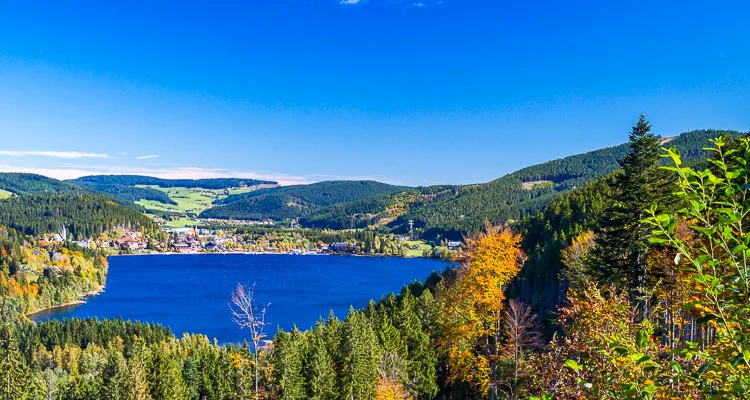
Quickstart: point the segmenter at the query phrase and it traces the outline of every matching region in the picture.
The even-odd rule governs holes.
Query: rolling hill
[[[26,173],[0,173],[0,189],[18,195],[53,193],[79,193],[83,191],[80,186],[50,178],[41,175]]]
[[[138,206],[135,202],[138,196],[152,196],[162,194],[160,193],[153,194],[149,191],[136,188],[121,187],[117,188],[113,187],[107,187],[103,188],[90,185],[81,185],[67,181],[62,181],[40,175],[27,173],[0,173],[0,199],[6,198],[12,196],[21,196],[51,194],[99,194],[119,204],[136,209],[140,211],[144,211],[143,207]],[[168,197],[164,196],[162,200],[170,201]]]
[[[211,207],[213,203],[235,193],[242,193],[264,188],[272,188],[279,185],[273,181],[238,178],[184,179],[165,179],[147,176],[129,175],[96,175],[82,177],[68,182],[78,185],[99,193],[103,193],[131,203],[136,207],[153,214],[160,215],[171,220],[177,220],[183,222],[175,222],[175,226],[187,223],[195,223],[191,218],[204,210]]]
[[[154,212],[190,215],[200,214],[202,218],[257,220],[264,219],[282,220],[297,219],[304,227],[339,229],[374,227],[403,233],[408,231],[409,221],[413,221],[418,233],[427,238],[443,237],[456,238],[480,228],[487,220],[496,223],[519,220],[540,210],[563,193],[606,175],[619,167],[619,162],[628,152],[627,143],[527,167],[487,183],[468,185],[444,185],[412,188],[371,181],[329,181],[312,184],[280,187],[275,182],[250,179],[225,178],[213,179],[163,179],[145,176],[117,175],[90,176],[63,182],[38,175],[13,173],[0,174],[0,190],[5,198],[10,194],[24,196],[40,194],[84,194],[99,193],[119,203],[143,210],[143,206]],[[678,147],[686,163],[698,162],[707,155],[703,148],[709,139],[723,132],[736,136],[743,133],[735,131],[695,130],[664,139],[665,146]]]
[[[327,181],[308,185],[298,185],[263,189],[247,193],[231,195],[224,199],[217,202],[218,205],[202,212],[200,216],[204,218],[233,219],[265,219],[269,218],[275,220],[299,218],[321,208],[335,204],[345,203],[381,195],[401,192],[409,188],[372,181]]]
[[[95,237],[116,227],[125,227],[142,231],[155,236],[160,233],[160,228],[152,219],[133,208],[120,205],[105,197],[94,194],[37,194],[23,195],[0,201],[0,225],[9,227],[29,235],[36,235],[59,232],[62,226],[66,227],[74,239],[89,237]]]
[[[485,184],[458,186],[444,186],[412,189],[394,194],[328,206],[306,215],[300,222],[305,226],[323,228],[362,227],[370,225],[381,226],[399,232],[407,232],[409,220],[413,220],[417,229],[425,238],[433,238],[439,235],[459,239],[464,233],[476,231],[488,220],[495,223],[521,219],[542,209],[561,194],[611,172],[620,167],[618,162],[628,153],[628,144],[620,145],[562,158],[522,169]],[[740,135],[737,131],[703,130],[693,130],[665,140],[665,145],[679,148],[686,163],[697,162],[708,155],[703,149],[710,139],[724,133]]]
[[[164,192],[148,187],[140,187],[128,186],[120,184],[105,184],[82,181],[73,181],[79,185],[95,192],[106,193],[129,201],[133,203],[142,200],[150,200],[165,204],[177,205],[177,202],[172,199]]]

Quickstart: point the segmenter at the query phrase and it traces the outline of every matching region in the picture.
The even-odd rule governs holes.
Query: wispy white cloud
[[[152,155],[148,155],[140,156],[136,157],[136,159],[152,159],[160,157],[159,155],[153,154]]]
[[[60,158],[73,159],[88,158],[111,158],[107,153],[89,153],[81,152],[45,151],[22,151],[0,150],[0,155],[16,157],[34,156]]]
[[[364,0],[340,0],[339,3],[341,5],[356,5],[364,2]]]
[[[425,7],[425,3],[421,2],[416,2],[412,4],[412,6],[417,7]]]

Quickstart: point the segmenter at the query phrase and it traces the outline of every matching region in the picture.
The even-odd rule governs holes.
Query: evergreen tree
[[[614,193],[605,212],[596,241],[596,246],[593,252],[594,267],[600,274],[603,281],[627,287],[638,300],[643,315],[647,314],[646,303],[643,298],[650,272],[658,273],[658,271],[649,271],[647,260],[649,248],[648,238],[651,233],[651,228],[641,221],[647,217],[646,211],[652,204],[658,203],[663,211],[673,206],[672,177],[669,172],[659,168],[660,153],[659,146],[661,138],[653,134],[645,116],[641,115],[638,122],[632,129],[629,136],[630,151],[620,163],[622,171],[615,176]]]
[[[383,351],[396,354],[401,357],[405,357],[407,353],[407,346],[401,334],[391,321],[393,321],[383,313],[376,318],[376,328],[375,333],[378,340],[379,348]]]
[[[102,371],[101,399],[106,400],[121,400],[125,398],[127,372],[127,368],[125,360],[121,352],[116,349],[111,348],[108,354],[106,363]]]
[[[5,325],[0,328],[0,400],[15,400],[24,398],[26,385],[27,371],[23,362],[21,355],[10,327]]]
[[[124,400],[151,400],[152,398],[149,389],[147,378],[147,369],[145,353],[145,349],[141,349],[133,357],[128,360],[128,372],[125,383]]]
[[[305,385],[305,381],[303,373],[304,341],[304,336],[295,326],[290,334],[281,330],[278,331],[274,340],[273,357],[272,356],[274,379],[279,387],[279,391],[278,398],[286,400],[306,399]]]
[[[215,364],[215,371],[213,383],[214,398],[218,399],[235,398],[240,397],[234,394],[232,386],[232,375],[235,369],[233,362],[226,351],[219,351]],[[218,347],[217,343],[213,344]]]
[[[186,392],[182,375],[182,364],[178,355],[171,349],[167,343],[163,343],[161,346],[155,347],[152,351],[152,362],[150,378],[150,388],[151,394],[154,400],[181,400],[185,398]]]
[[[432,399],[437,394],[438,388],[436,378],[437,354],[431,343],[430,337],[423,326],[420,316],[420,311],[410,289],[406,288],[402,292],[395,320],[396,325],[400,331],[407,347],[406,358],[406,365],[409,384],[406,389],[417,399]]]
[[[188,357],[183,364],[183,379],[185,383],[186,394],[188,399],[195,399],[208,398],[206,393],[202,392],[203,388],[198,367],[193,357]]]
[[[322,322],[318,322],[314,328],[309,334],[309,341],[308,352],[306,356],[305,375],[307,380],[308,396],[312,400],[335,400],[335,387],[336,377],[331,350],[326,341],[325,332],[327,328]]]
[[[341,349],[340,390],[339,389],[340,398],[353,400],[370,399],[374,397],[377,375],[379,352],[376,335],[370,323],[363,312],[357,312],[351,307],[349,314],[343,325]]]

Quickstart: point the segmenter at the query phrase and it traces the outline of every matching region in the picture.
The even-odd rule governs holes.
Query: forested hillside
[[[121,184],[105,184],[80,181],[76,181],[76,183],[94,192],[105,193],[133,203],[140,200],[151,200],[166,204],[177,205],[177,202],[172,199],[164,192],[152,188],[128,186]]]
[[[19,196],[42,194],[89,194],[98,193],[110,199],[119,204],[143,211],[143,207],[136,205],[135,201],[139,200],[139,196],[145,196],[151,199],[164,202],[174,202],[169,197],[158,191],[146,188],[133,188],[117,185],[76,184],[71,182],[61,181],[36,174],[22,173],[0,173],[0,189]]]
[[[523,238],[522,247],[528,258],[519,274],[510,291],[514,297],[518,297],[537,310],[542,321],[548,322],[547,318],[565,302],[564,294],[567,290],[567,282],[562,275],[563,267],[561,259],[561,251],[569,246],[578,235],[597,229],[606,210],[606,206],[614,194],[612,187],[615,175],[619,172],[613,173],[590,182],[582,187],[567,193],[552,201],[541,211],[525,218],[518,226]]]
[[[312,228],[336,229],[363,228],[374,226],[386,226],[398,231],[399,226],[403,232],[408,221],[407,217],[415,210],[446,198],[454,198],[463,187],[448,185],[413,188],[392,194],[387,194],[366,198],[351,202],[333,204],[313,212],[303,217],[299,222],[304,226]]]
[[[61,228],[65,226],[73,239],[97,237],[102,233],[118,227],[126,227],[156,236],[160,235],[161,229],[153,220],[135,209],[120,205],[106,198],[96,195],[77,195],[56,194],[52,195],[29,195],[0,200],[0,225],[10,227],[29,235],[37,235],[60,232]]]
[[[382,225],[400,232],[406,232],[409,220],[415,221],[415,226],[424,237],[430,239],[441,236],[459,239],[465,234],[475,232],[488,220],[494,223],[502,223],[512,220],[518,221],[541,210],[562,193],[581,186],[594,179],[607,175],[619,167],[618,163],[628,152],[628,145],[624,144],[568,157],[525,168],[488,183],[473,185],[431,188],[420,188],[415,191],[401,193],[344,204],[335,204],[306,216],[301,222],[308,226],[337,228],[362,227],[370,225]],[[688,164],[702,161],[709,154],[703,149],[708,139],[724,133],[737,137],[740,133],[735,131],[695,130],[669,139],[668,146],[676,146],[682,153],[683,160]]]
[[[52,306],[79,300],[86,293],[97,290],[104,284],[107,270],[107,260],[92,251],[79,249],[69,243],[57,245],[51,248],[42,248],[30,237],[11,229],[0,226],[0,321],[15,321],[19,316]]]
[[[300,185],[263,189],[247,193],[232,195],[218,202],[219,206],[207,210],[201,213],[201,217],[210,218],[233,219],[265,219],[269,218],[278,220],[301,217],[323,207],[333,204],[349,202],[380,195],[400,192],[408,188],[371,181],[327,181],[308,185]]]
[[[273,181],[239,178],[221,178],[199,179],[165,179],[146,176],[130,175],[97,175],[82,177],[68,182],[79,184],[118,185],[128,186],[145,185],[153,185],[167,188],[176,187],[194,188],[217,189],[223,189],[240,187],[244,186],[267,185],[275,185],[278,183]]]
[[[59,193],[79,193],[83,190],[79,186],[40,175],[25,173],[0,173],[0,189],[13,193],[17,195],[30,194]]]

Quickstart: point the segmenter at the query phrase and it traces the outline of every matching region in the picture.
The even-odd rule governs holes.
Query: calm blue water
[[[433,270],[443,270],[447,264],[436,260],[392,258],[332,256],[252,255],[207,255],[140,256],[136,257],[111,257],[106,289],[104,293],[89,300],[83,305],[54,309],[35,315],[36,320],[91,317],[106,318],[120,317],[127,319],[158,323],[169,326],[178,337],[184,332],[201,333],[225,343],[242,341],[247,333],[237,328],[231,320],[228,304],[237,283],[256,284],[256,296],[260,304],[271,303],[266,315],[267,333],[273,334],[277,325],[288,330],[295,324],[302,329],[310,328],[320,316],[326,317],[331,309],[343,320],[351,304],[356,308],[365,307],[370,299],[377,299],[386,294],[400,291],[404,285],[416,279],[425,280]]]

